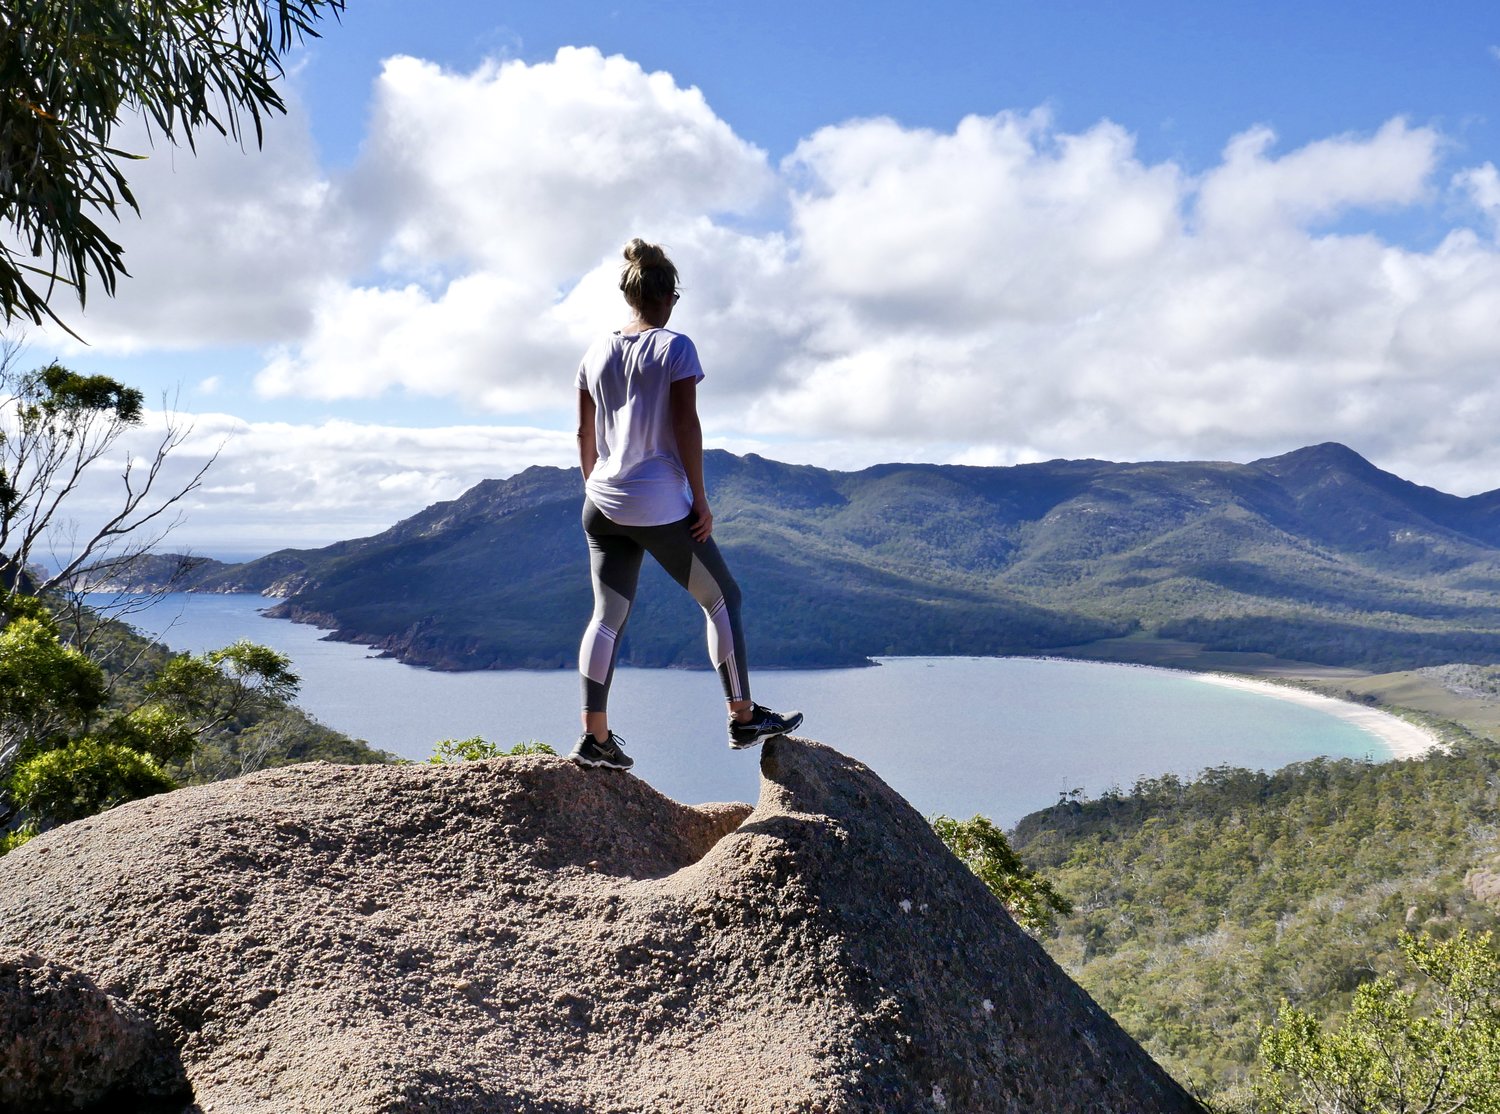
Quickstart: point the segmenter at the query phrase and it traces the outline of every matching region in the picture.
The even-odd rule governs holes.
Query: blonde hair
[[[671,297],[676,292],[678,277],[677,270],[660,245],[650,243],[635,237],[624,247],[623,254],[626,262],[621,271],[620,288],[631,307],[639,311],[648,303]]]

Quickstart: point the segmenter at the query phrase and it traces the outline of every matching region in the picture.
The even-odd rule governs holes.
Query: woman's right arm
[[[586,481],[589,477],[598,461],[595,418],[596,410],[594,400],[587,390],[582,389],[578,391],[578,437],[581,470]]]

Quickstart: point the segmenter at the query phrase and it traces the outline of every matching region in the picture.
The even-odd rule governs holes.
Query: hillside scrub
[[[1268,773],[1219,766],[1192,780],[1164,775],[1090,801],[1067,801],[1022,819],[1011,837],[1018,855],[1075,903],[1044,942],[1051,954],[1174,1074],[1206,1092],[1226,1092],[1253,1079],[1259,1038],[1281,1001],[1321,1019],[1338,1016],[1349,1007],[1356,989],[1399,964],[1402,934],[1424,928],[1442,940],[1463,929],[1486,931],[1500,918],[1465,886],[1466,873],[1490,860],[1500,846],[1500,747],[1471,739],[1418,760],[1381,763],[1320,759]]]
[[[1408,967],[1423,980],[1429,1008],[1418,1007],[1418,991],[1404,987],[1393,972],[1357,988],[1350,1011],[1336,1028],[1322,1026],[1310,1013],[1285,1004],[1260,1044],[1267,1075],[1259,1094],[1270,1114],[1423,1114],[1440,1110],[1468,1114],[1500,1114],[1500,958],[1490,931],[1474,936],[1462,930],[1441,942],[1428,935],[1401,937],[1401,950]]]
[[[7,852],[37,833],[133,800],[188,784],[218,780],[260,768],[321,757],[354,762],[383,761],[385,756],[312,722],[290,704],[298,683],[286,657],[246,641],[204,654],[173,654],[117,623],[101,623],[89,615],[90,655],[79,650],[68,626],[33,597],[25,607],[13,607],[0,631],[0,851]]]

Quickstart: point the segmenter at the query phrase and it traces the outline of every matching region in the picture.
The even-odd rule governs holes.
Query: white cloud
[[[708,212],[753,208],[772,183],[763,153],[741,140],[712,113],[698,89],[680,89],[667,73],[649,73],[621,56],[605,57],[593,48],[564,48],[551,63],[490,63],[471,74],[456,74],[414,58],[389,59],[376,85],[372,130],[362,162],[349,187],[357,206],[380,221],[389,264],[424,268],[453,261],[497,270],[542,285],[570,281],[598,260],[600,245],[620,241],[634,224],[674,223]]]
[[[303,112],[293,98],[289,115],[266,121],[264,148],[242,147],[211,132],[198,138],[197,152],[153,142],[139,118],[119,128],[111,141],[120,149],[147,157],[123,166],[142,212],[139,218],[124,209],[118,226],[105,229],[124,246],[129,277],[120,279],[115,298],[93,285],[86,312],[62,304],[58,314],[97,351],[119,353],[292,340],[306,334],[316,291],[326,279],[358,265],[358,253],[343,215],[331,200],[332,185],[319,168]],[[71,354],[79,347],[56,328],[38,330],[38,339]]]
[[[869,441],[900,438],[950,446],[948,459],[1012,461],[1060,456],[1249,458],[1339,438],[1394,468],[1429,468],[1445,446],[1465,439],[1468,465],[1445,473],[1467,491],[1500,485],[1500,451],[1486,443],[1497,417],[1492,370],[1500,360],[1500,254],[1462,229],[1431,253],[1396,249],[1370,235],[1322,233],[1315,225],[1366,210],[1414,204],[1428,197],[1442,141],[1435,133],[1394,120],[1367,138],[1343,136],[1273,157],[1269,132],[1254,130],[1230,143],[1223,163],[1193,183],[1170,164],[1145,166],[1121,131],[1104,123],[1079,136],[1056,136],[1043,116],[967,119],[952,135],[911,131],[881,120],[825,129],[798,149],[793,170],[801,176],[794,221],[808,289],[837,295],[803,357],[800,383],[759,402],[768,422]]]
[[[857,323],[861,330],[949,332],[999,318],[1021,321],[1066,317],[1122,290],[1119,282],[1146,267],[1176,236],[1183,183],[1171,163],[1149,168],[1135,160],[1129,135],[1108,122],[1077,136],[1055,134],[1044,115],[968,117],[950,134],[906,130],[886,119],[825,128],[799,146],[788,162],[788,173],[803,185],[795,199],[793,219],[803,262],[815,287],[829,297],[855,300],[871,308]]]
[[[1487,162],[1480,166],[1463,170],[1454,176],[1453,185],[1466,196],[1469,202],[1486,216],[1497,239],[1500,239],[1500,173],[1493,163]]]
[[[410,57],[388,60],[377,86],[372,135],[342,197],[367,241],[377,245],[387,281],[379,285],[332,282],[317,297],[310,328],[298,344],[280,349],[257,381],[263,394],[331,399],[375,396],[392,387],[462,397],[497,412],[521,412],[546,403],[566,387],[581,349],[603,321],[623,316],[614,282],[617,245],[638,232],[666,241],[687,261],[705,240],[724,240],[707,215],[755,210],[775,181],[762,152],[741,140],[711,112],[698,90],[678,88],[669,75],[647,73],[633,62],[589,49],[563,49],[553,62],[488,64],[472,74],[455,74]]]
[[[634,233],[665,242],[682,270],[684,297],[673,322],[697,339],[709,376],[700,396],[711,441],[784,459],[854,466],[895,458],[1008,463],[1057,457],[1250,459],[1329,439],[1343,440],[1394,471],[1463,491],[1500,487],[1500,391],[1493,385],[1500,358],[1500,179],[1493,165],[1453,167],[1454,150],[1436,130],[1395,119],[1367,134],[1330,137],[1283,152],[1264,126],[1230,138],[1218,163],[1199,174],[1141,157],[1128,131],[1107,120],[1071,135],[1041,112],[970,116],[948,131],[907,128],[890,119],[856,120],[819,129],[777,168],[715,115],[699,93],[625,59],[578,48],[541,64],[495,63],[462,75],[410,58],[390,59],[376,87],[371,129],[358,166],[342,180],[321,174],[299,119],[290,120],[259,170],[222,151],[199,167],[185,156],[161,196],[178,197],[183,217],[141,250],[145,274],[108,313],[101,345],[189,344],[250,336],[268,352],[256,386],[291,409],[301,399],[443,398],[513,423],[566,419],[576,359],[594,333],[621,323],[617,246]],[[255,513],[297,520],[299,530],[369,530],[478,479],[536,462],[569,463],[571,433],[472,426],[432,432],[293,422],[237,438],[216,485],[255,485]],[[1359,228],[1371,213],[1433,212],[1447,184],[1485,235],[1460,225],[1430,251],[1397,246]]]
[[[434,428],[408,428],[335,421],[312,424],[270,422],[245,423],[206,414],[197,418],[199,437],[210,440],[222,431],[231,434],[211,473],[214,484],[254,488],[254,495],[237,496],[230,506],[207,494],[191,506],[191,527],[184,536],[245,536],[240,521],[261,521],[267,546],[293,544],[299,539],[283,537],[284,523],[297,523],[303,542],[314,544],[375,533],[434,502],[454,498],[482,479],[508,475],[538,463],[565,467],[576,463],[576,444],[571,434],[532,428],[475,425]]]
[[[509,475],[535,464],[576,466],[576,445],[571,435],[552,430],[481,425],[416,428],[331,421],[317,423],[247,422],[223,413],[178,414],[172,419],[192,432],[170,457],[157,488],[158,493],[176,492],[217,453],[202,486],[180,502],[181,520],[160,549],[267,551],[285,546],[321,546],[340,539],[371,535],[435,502],[454,498],[482,479]],[[127,450],[139,460],[154,450],[167,421],[162,412],[149,412],[143,425],[121,444],[121,451],[93,471],[68,507],[80,534],[118,504],[122,490],[118,474]]]
[[[1258,127],[1233,138],[1225,149],[1221,166],[1207,174],[1199,190],[1196,217],[1209,233],[1223,235],[1232,231],[1257,239],[1282,229],[1282,225],[1331,220],[1349,209],[1387,208],[1415,203],[1428,187],[1440,145],[1439,135],[1429,128],[1409,128],[1403,119],[1389,121],[1371,138],[1344,136],[1315,142],[1279,158],[1267,157],[1277,138],[1269,128]]]

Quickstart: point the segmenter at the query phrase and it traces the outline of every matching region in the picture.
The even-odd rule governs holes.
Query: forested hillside
[[[363,764],[391,761],[391,755],[313,720],[291,700],[274,698],[249,704],[204,735],[191,756],[168,770],[181,784],[196,784],[238,775],[251,770],[311,761]],[[172,661],[185,656],[148,640],[121,622],[106,620],[92,640],[91,652],[102,665],[111,687],[108,709],[124,709],[148,702],[148,689]],[[289,667],[295,674],[296,663],[290,660]]]
[[[285,656],[244,640],[203,654],[174,654],[122,625],[57,597],[42,598],[0,595],[0,856],[47,830],[130,801],[183,786],[222,780],[263,768],[313,760],[376,764],[392,757],[312,721],[292,703],[300,682]]]
[[[1470,738],[1422,760],[1377,764],[1319,759],[1270,774],[1220,767],[1189,783],[1171,776],[1140,781],[1130,790],[1083,802],[1067,801],[1021,820],[1012,841],[1027,866],[1040,871],[1075,906],[1046,941],[1049,952],[1178,1078],[1206,1091],[1223,1091],[1252,1077],[1258,1039],[1283,999],[1326,1018],[1347,1010],[1354,988],[1400,966],[1398,941],[1403,933],[1425,930],[1446,939],[1462,928],[1493,928],[1500,907],[1496,860],[1500,853],[1500,747]]]
[[[1249,464],[1062,461],[1002,468],[888,464],[849,474],[712,451],[706,460],[719,541],[747,595],[746,620],[756,661],[775,665],[844,665],[881,655],[1055,652],[1128,633],[1184,640],[1212,650],[1258,651],[1296,660],[1379,669],[1500,659],[1500,492],[1460,499],[1378,471],[1349,449],[1330,443]],[[199,589],[264,591],[286,597],[282,614],[318,623],[416,664],[453,669],[567,665],[591,605],[578,517],[580,493],[576,471],[535,467],[506,480],[483,482],[452,502],[437,504],[380,534],[315,550],[284,550],[245,565],[194,569],[182,583]],[[625,635],[621,660],[638,665],[699,664],[703,656],[696,607],[648,561],[643,589]]]

